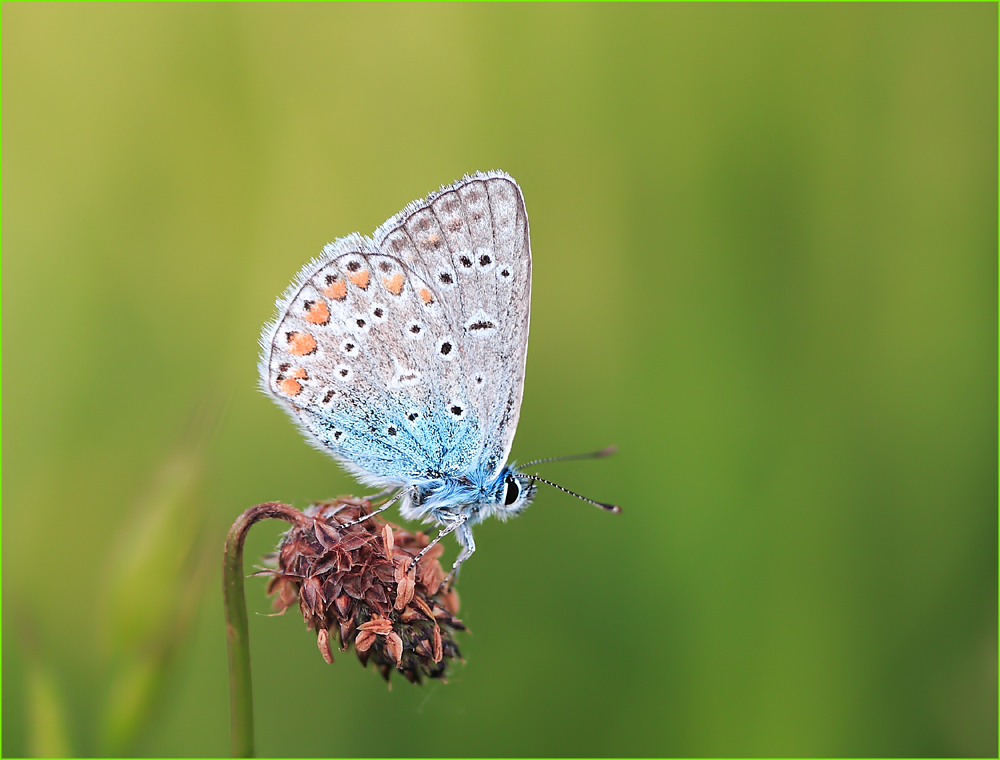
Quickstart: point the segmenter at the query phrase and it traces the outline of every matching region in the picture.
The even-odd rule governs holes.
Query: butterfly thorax
[[[476,470],[464,475],[452,476],[446,475],[411,486],[404,495],[401,512],[406,519],[433,520],[439,523],[447,523],[458,517],[465,517],[467,524],[473,525],[491,516],[496,516],[503,520],[513,517],[529,505],[536,489],[529,478],[507,465],[494,477],[484,470]]]

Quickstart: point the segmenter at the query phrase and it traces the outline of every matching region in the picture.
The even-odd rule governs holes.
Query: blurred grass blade
[[[135,510],[133,520],[124,526],[119,538],[117,550],[111,559],[105,586],[107,596],[105,621],[109,644],[114,652],[134,650],[162,637],[164,631],[170,628],[191,574],[191,563],[204,522],[204,508],[199,493],[202,470],[200,459],[194,452],[179,452],[169,457],[161,466],[148,493]]]
[[[103,717],[102,736],[103,748],[112,756],[123,754],[124,749],[130,747],[148,717],[153,702],[160,691],[164,675],[163,658],[154,656],[135,657],[117,667],[107,700]]]
[[[27,663],[28,719],[28,751],[31,757],[69,757],[73,755],[70,741],[63,695],[56,680],[37,657],[29,657]]]
[[[101,720],[101,752],[110,755],[130,754],[135,741],[145,727],[163,690],[176,649],[191,635],[191,623],[207,585],[209,557],[205,540],[206,508],[201,496],[203,477],[203,442],[218,415],[201,413],[187,442],[164,460],[147,493],[134,510],[134,518],[121,529],[117,550],[109,562],[105,585],[105,640],[111,675],[109,689]]]

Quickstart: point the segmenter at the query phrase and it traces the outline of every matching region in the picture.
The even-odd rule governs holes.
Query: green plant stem
[[[267,502],[248,509],[234,523],[227,537],[224,554],[223,581],[224,603],[226,613],[231,707],[231,740],[233,757],[254,757],[253,707],[248,624],[244,590],[243,547],[247,533],[253,524],[264,519],[280,519],[293,524],[300,524],[307,519],[302,512],[282,503]]]

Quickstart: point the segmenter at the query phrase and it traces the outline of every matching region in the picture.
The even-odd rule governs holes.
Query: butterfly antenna
[[[616,453],[617,447],[613,445],[599,451],[582,454],[539,459],[527,462],[518,466],[517,469],[529,467],[537,464],[558,461],[562,461],[586,459],[593,459],[606,457]]]
[[[537,475],[531,475],[532,482],[536,480],[542,482],[584,501],[613,513],[621,513],[621,508],[616,505],[605,503],[590,499],[548,480],[544,479]]]

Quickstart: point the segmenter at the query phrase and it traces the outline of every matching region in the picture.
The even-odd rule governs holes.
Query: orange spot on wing
[[[383,282],[387,290],[392,294],[398,296],[401,292],[403,288],[404,279],[402,274],[398,272],[391,277],[383,278]]]
[[[288,377],[299,379],[308,379],[308,376],[306,370],[302,368],[297,368],[292,370]]]
[[[428,289],[424,288],[419,291],[419,295],[425,304],[429,304],[433,302],[433,297],[431,293]]]
[[[306,316],[307,321],[319,325],[324,325],[328,323],[330,316],[329,310],[325,302],[318,301],[313,303],[307,311]]]
[[[367,289],[370,280],[370,276],[368,270],[362,270],[358,272],[348,275],[348,278],[353,284],[362,289]]]
[[[309,333],[295,332],[289,334],[287,339],[290,353],[297,356],[302,356],[312,353],[316,348],[316,341]]]
[[[290,396],[296,396],[301,392],[302,388],[301,384],[292,378],[286,378],[279,382],[278,385],[279,389],[284,393]]]
[[[337,280],[333,282],[323,291],[325,295],[334,300],[340,301],[345,299],[347,294],[347,284],[340,280]]]

